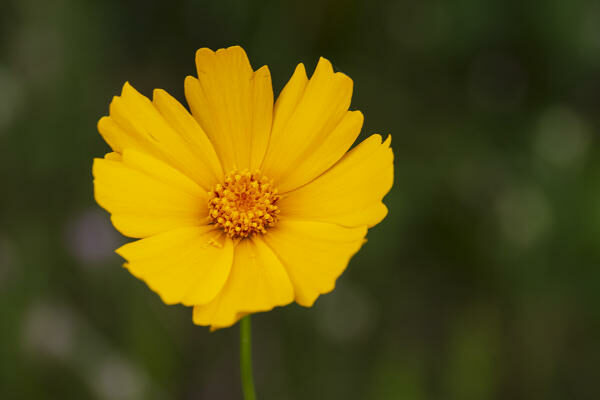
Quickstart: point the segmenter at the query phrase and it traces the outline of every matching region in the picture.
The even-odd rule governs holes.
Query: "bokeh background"
[[[289,2],[275,0],[159,1],[1,0],[0,11],[0,397],[4,399],[240,399],[237,327],[212,333],[193,325],[189,308],[163,305],[157,296],[122,268],[114,249],[126,240],[110,226],[108,216],[92,200],[91,159],[108,151],[95,127],[126,79],[146,95],[161,86],[183,101],[183,77],[194,73],[194,51],[201,47],[245,46],[254,67],[269,64],[277,94],[300,61],[311,71],[322,54],[355,80],[354,106],[367,116],[361,138],[372,132],[392,133],[396,170],[395,186],[386,201],[391,212],[385,221],[369,232],[369,241],[352,261],[333,293],[320,298],[313,309],[291,306],[254,317],[255,375],[260,399],[600,399],[600,157],[600,2],[583,0],[530,2],[504,0],[350,1],[337,0]]]

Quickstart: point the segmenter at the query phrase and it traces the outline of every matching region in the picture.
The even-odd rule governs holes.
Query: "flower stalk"
[[[254,384],[252,364],[251,324],[250,315],[247,315],[241,319],[240,326],[240,365],[242,389],[244,397],[244,400],[256,400],[256,396]]]

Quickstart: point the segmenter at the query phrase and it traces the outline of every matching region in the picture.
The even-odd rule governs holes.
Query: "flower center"
[[[280,210],[276,204],[280,197],[277,189],[273,187],[272,181],[264,176],[259,172],[249,172],[245,170],[241,172],[234,171],[226,175],[223,185],[218,183],[209,194],[208,206],[209,210],[209,217],[213,223],[219,226],[232,238],[243,238],[256,233],[266,233],[266,229],[277,222]]]

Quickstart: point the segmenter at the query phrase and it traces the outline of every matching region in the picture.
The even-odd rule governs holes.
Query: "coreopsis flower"
[[[336,280],[365,241],[367,229],[380,222],[388,214],[382,199],[391,188],[393,179],[393,158],[389,138],[383,141],[381,135],[372,135],[349,151],[361,130],[364,118],[360,111],[349,111],[354,82],[347,76],[333,71],[330,62],[321,57],[311,78],[307,77],[303,63],[299,65],[275,102],[269,69],[265,66],[254,72],[243,49],[236,46],[216,51],[204,48],[196,52],[197,77],[185,78],[185,94],[190,111],[163,90],[156,89],[151,101],[126,82],[121,94],[111,101],[109,115],[99,119],[98,130],[113,151],[94,161],[93,170],[96,201],[110,213],[113,226],[126,236],[139,239],[116,250],[126,260],[125,267],[158,294],[165,303],[193,306],[193,322],[215,329],[230,326],[246,314],[265,311],[294,302],[309,308],[320,295],[333,290]]]

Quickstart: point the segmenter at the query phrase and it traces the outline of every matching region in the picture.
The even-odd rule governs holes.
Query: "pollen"
[[[216,185],[209,193],[208,207],[210,220],[216,225],[221,227],[230,238],[244,238],[257,233],[266,233],[267,229],[275,224],[279,218],[280,211],[277,202],[280,196],[272,181],[257,171],[252,172],[245,171],[234,171],[226,175],[223,183]]]

